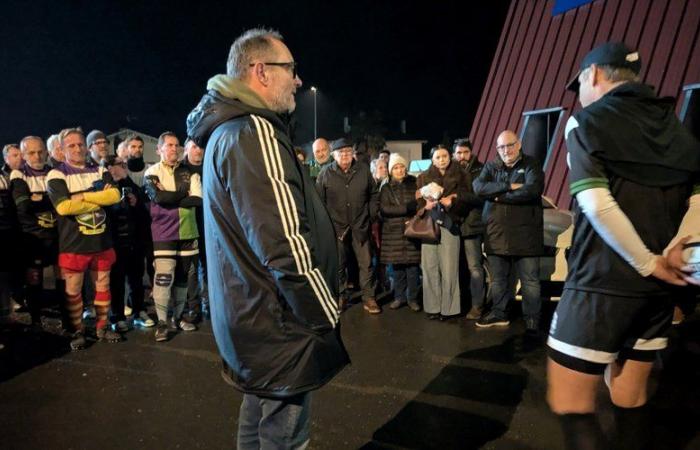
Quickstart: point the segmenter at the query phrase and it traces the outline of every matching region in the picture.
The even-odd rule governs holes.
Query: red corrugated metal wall
[[[499,42],[471,131],[471,138],[478,156],[483,161],[496,157],[495,142],[498,134],[505,129],[512,129],[519,133],[523,123],[522,112],[561,106],[566,110],[556,136],[553,150],[546,171],[546,193],[561,207],[569,208],[570,200],[566,179],[567,171],[563,135],[564,125],[571,113],[579,107],[575,94],[565,91],[564,85],[576,70],[581,59],[590,49],[603,42],[611,40],[622,41],[639,50],[643,63],[642,75],[645,82],[654,86],[660,95],[679,96],[684,85],[700,82],[700,0],[598,0],[553,17],[552,12],[554,0],[513,0]]]

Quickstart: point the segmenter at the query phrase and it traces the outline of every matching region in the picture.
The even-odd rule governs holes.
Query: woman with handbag
[[[394,293],[394,301],[388,306],[392,309],[397,309],[407,304],[414,311],[420,311],[421,307],[418,299],[419,281],[420,241],[408,238],[404,236],[407,221],[416,213],[417,202],[415,198],[416,184],[416,178],[407,174],[407,161],[397,153],[392,153],[389,158],[388,171],[389,177],[382,183],[379,196],[380,200],[380,211],[382,231],[382,246],[380,256],[380,263],[391,265],[391,277]]]
[[[463,200],[467,194],[467,176],[457,163],[453,162],[449,151],[446,147],[439,145],[431,149],[431,157],[432,163],[428,169],[419,175],[417,182],[418,189],[415,194],[419,208],[425,208],[425,212],[439,225],[439,240],[435,242],[423,241],[421,249],[421,262],[423,278],[423,305],[429,319],[445,320],[460,313],[459,264],[460,240],[460,224],[468,210]]]

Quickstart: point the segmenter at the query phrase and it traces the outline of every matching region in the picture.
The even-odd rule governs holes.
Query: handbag
[[[422,207],[413,218],[406,222],[406,227],[403,235],[408,238],[417,239],[425,243],[435,244],[440,242],[440,227],[433,219],[431,215]]]

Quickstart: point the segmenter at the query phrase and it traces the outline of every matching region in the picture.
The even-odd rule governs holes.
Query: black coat
[[[415,215],[417,207],[417,202],[415,198],[416,184],[416,178],[408,174],[400,183],[389,177],[380,187],[380,213],[382,225],[380,260],[385,264],[419,264],[421,259],[420,250],[420,241],[406,238],[404,233],[407,221]]]
[[[330,218],[309,177],[295,155],[285,118],[269,110],[253,107],[235,98],[225,97],[212,89],[188,117],[188,135],[205,148],[203,186],[208,282],[212,326],[219,350],[226,364],[225,370],[236,388],[255,395],[285,397],[319,388],[330,380],[350,361],[340,338],[337,270],[338,258],[334,231]]]
[[[316,181],[316,188],[327,208],[334,225],[337,238],[345,237],[348,230],[352,231],[353,238],[363,243],[369,239],[369,230],[370,222],[376,219],[378,212],[378,190],[368,165],[363,163],[353,162],[347,173],[343,172],[335,161],[322,169]]]
[[[483,208],[484,202],[474,193],[472,183],[479,175],[484,165],[474,156],[463,169],[467,174],[468,178],[467,185],[468,194],[465,198],[468,208],[468,212],[460,228],[461,235],[464,237],[482,235],[485,230],[485,225],[482,219]]]
[[[510,168],[506,166],[498,156],[484,165],[480,175],[473,183],[475,193],[486,200],[483,212],[483,219],[486,224],[485,243],[486,254],[518,256],[538,256],[543,254],[543,211],[541,198],[544,187],[544,176],[539,161],[523,153],[521,159]],[[511,183],[524,184],[520,189],[511,190]]]

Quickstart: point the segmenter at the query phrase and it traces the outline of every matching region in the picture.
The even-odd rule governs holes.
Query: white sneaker
[[[147,311],[141,311],[139,314],[138,318],[135,319],[135,322],[139,323],[141,326],[146,327],[152,327],[156,324],[155,323],[146,312]]]
[[[131,316],[133,312],[132,308],[127,305],[125,305],[124,310],[124,315],[127,316]]]

